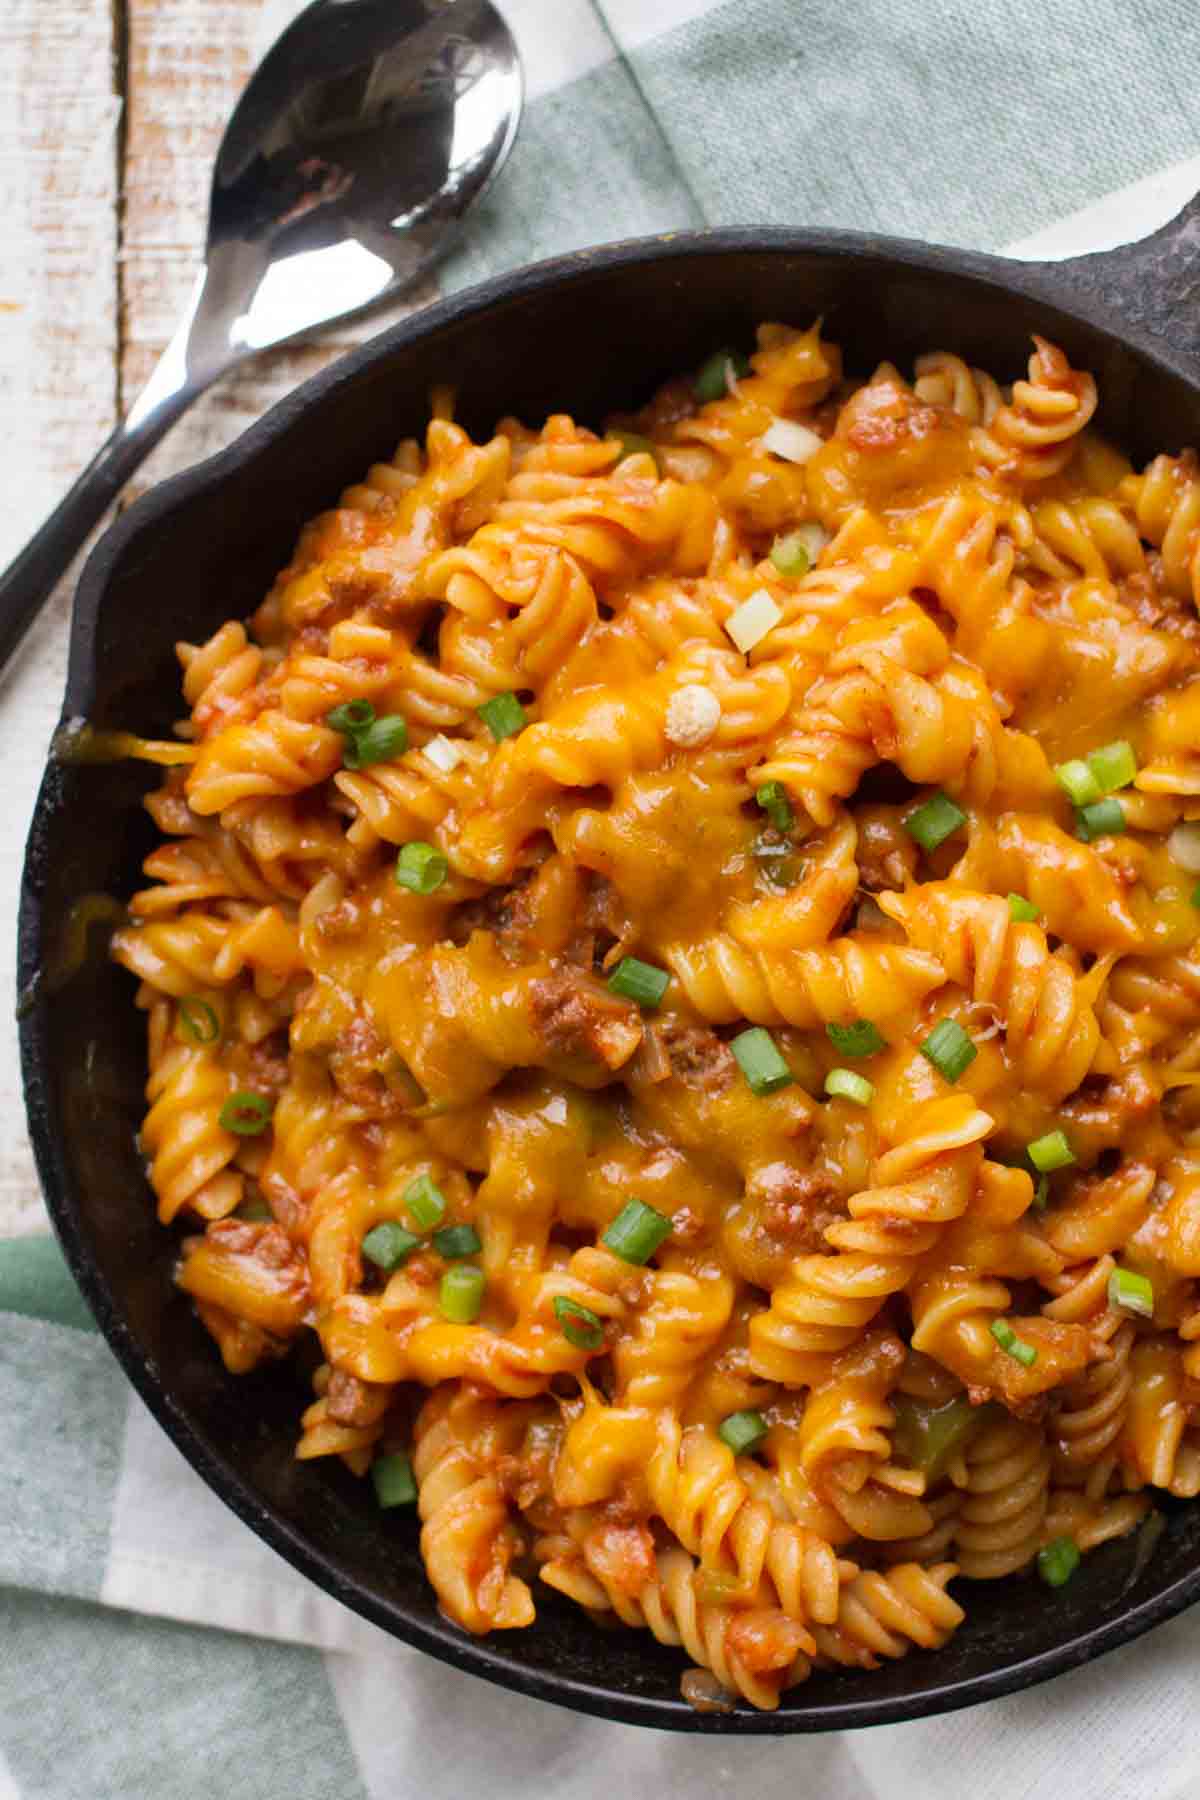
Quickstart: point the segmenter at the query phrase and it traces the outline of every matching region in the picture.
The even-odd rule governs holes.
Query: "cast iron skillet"
[[[228,451],[164,484],[135,504],[92,554],[78,588],[64,713],[103,727],[166,735],[180,708],[174,640],[202,640],[225,618],[250,613],[286,560],[300,525],[425,421],[430,385],[453,383],[464,421],[477,435],[513,411],[531,422],[560,409],[596,425],[608,411],[642,402],[662,378],[697,364],[718,344],[748,341],[762,319],[807,324],[817,313],[861,373],[884,355],[907,367],[920,350],[944,346],[1008,379],[1023,371],[1032,330],[1045,333],[1099,378],[1102,428],[1135,459],[1200,441],[1200,200],[1144,243],[1068,263],[1024,265],[941,247],[842,233],[739,228],[613,245],[524,269],[433,307],[352,352],[276,406]],[[31,830],[20,911],[19,988],[30,996],[20,1033],[30,1128],[46,1198],[73,1272],[130,1379],[184,1454],[238,1515],[305,1574],[377,1624],[452,1664],[538,1698],[641,1725],[730,1734],[849,1728],[948,1711],[1036,1683],[1132,1638],[1200,1596],[1200,1506],[1175,1509],[1148,1560],[1130,1539],[1091,1555],[1069,1586],[1052,1595],[1034,1580],[971,1586],[967,1624],[940,1653],[911,1655],[878,1671],[820,1675],[784,1696],[778,1712],[699,1716],[677,1694],[683,1658],[639,1633],[605,1634],[554,1594],[541,1595],[536,1628],[475,1641],[441,1617],[419,1566],[415,1520],[377,1513],[368,1488],[331,1462],[296,1463],[291,1452],[310,1370],[288,1365],[231,1379],[171,1278],[175,1242],[158,1225],[133,1139],[142,1111],[145,1043],[130,978],[97,953],[55,993],[37,974],[61,944],[70,907],[83,893],[131,893],[152,837],[138,800],[158,774],[136,763],[81,767],[51,755]]]

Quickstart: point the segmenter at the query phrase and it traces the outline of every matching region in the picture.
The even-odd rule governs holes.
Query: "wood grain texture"
[[[0,269],[0,400],[6,423],[6,479],[0,491],[0,557],[9,560],[111,427],[115,398],[115,259],[117,243],[116,125],[120,104],[114,90],[110,11],[93,0],[6,0],[0,11],[0,207],[5,227]]]
[[[0,212],[5,228],[0,261],[0,413],[4,430],[4,478],[0,485],[0,562],[15,554],[106,436],[115,418],[116,380],[117,125],[120,103],[113,84],[112,18],[107,0],[0,0]],[[12,949],[24,838],[49,738],[58,714],[65,670],[67,613],[73,580],[69,577],[33,629],[0,686],[0,930],[9,947],[0,977],[0,1233],[46,1228],[26,1136],[13,1015]]]

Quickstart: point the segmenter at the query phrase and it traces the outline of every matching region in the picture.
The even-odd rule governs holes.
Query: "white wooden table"
[[[5,452],[0,490],[0,568],[16,553],[127,409],[172,331],[202,258],[210,167],[228,113],[258,58],[303,0],[0,0],[0,417]],[[61,588],[0,683],[0,936],[12,947],[24,838],[62,693],[72,575]],[[351,343],[381,328],[389,315],[378,314],[310,345],[279,352],[221,383],[168,435],[137,480],[143,487],[223,446],[282,394]],[[45,1227],[25,1129],[12,1014],[16,988],[10,947],[0,988],[0,1236]]]

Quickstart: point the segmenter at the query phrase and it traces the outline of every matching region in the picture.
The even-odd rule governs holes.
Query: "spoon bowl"
[[[514,140],[522,104],[522,70],[509,30],[488,0],[317,0],[277,40],[241,97],[227,128],[214,168],[206,259],[188,314],[163,362],[203,385],[243,358],[361,310],[417,283],[449,248],[464,215],[502,165]]]
[[[453,242],[464,216],[503,165],[515,138],[523,102],[522,71],[512,34],[489,0],[314,0],[278,38],[245,88],[226,129],[214,168],[205,259],[183,319],[130,412],[35,537],[0,579],[0,669],[6,662],[86,537],[146,455],[187,407],[224,372],[253,355],[396,296],[422,279]]]

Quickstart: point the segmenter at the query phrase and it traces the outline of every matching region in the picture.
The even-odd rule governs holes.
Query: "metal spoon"
[[[228,124],[214,168],[205,264],[184,317],[133,408],[0,581],[0,669],[6,662],[92,528],[170,425],[224,372],[258,352],[368,307],[416,282],[449,246],[463,215],[501,167],[514,141],[524,96],[519,56],[508,29],[488,0],[314,0],[278,39],[253,76]]]

